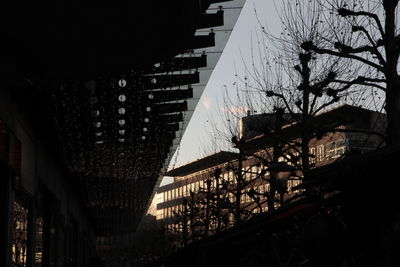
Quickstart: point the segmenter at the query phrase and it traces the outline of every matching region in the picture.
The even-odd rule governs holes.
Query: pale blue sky
[[[240,71],[242,64],[242,58],[249,58],[251,49],[251,38],[254,40],[256,32],[260,29],[255,13],[254,8],[256,8],[259,19],[272,30],[280,29],[280,25],[277,16],[273,0],[247,0],[234,28],[223,52],[212,74],[181,141],[180,146],[172,159],[171,165],[175,167],[182,165],[197,159],[203,156],[203,146],[211,137],[209,133],[210,125],[209,118],[216,115],[222,100],[223,91],[224,84],[228,89],[233,88],[232,85],[235,79],[235,68]]]

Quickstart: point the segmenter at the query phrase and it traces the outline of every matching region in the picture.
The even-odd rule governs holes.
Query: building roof
[[[329,110],[320,113],[312,119],[312,126],[315,130],[323,132],[329,131],[329,129],[333,129],[338,126],[343,125],[353,124],[357,128],[364,128],[370,124],[370,119],[369,114],[377,112],[370,110],[355,106],[344,104]],[[271,142],[269,136],[265,134],[262,134],[253,138],[246,140],[247,145],[248,145],[247,149],[250,150],[258,149],[263,146],[267,145]],[[295,122],[284,126],[280,135],[284,138],[292,139],[299,136],[299,128],[300,126],[298,122]]]
[[[184,176],[190,174],[213,167],[232,160],[236,159],[238,154],[233,152],[221,151],[216,153],[212,154],[200,159],[198,159],[187,164],[181,166],[177,168],[171,170],[166,173],[165,172],[165,176],[174,176],[172,177],[180,176]]]

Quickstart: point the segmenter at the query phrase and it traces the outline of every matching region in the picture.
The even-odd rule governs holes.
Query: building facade
[[[301,170],[301,161],[298,149],[287,146],[286,152],[277,160],[297,169],[288,173],[282,186],[278,180],[276,188],[277,192],[271,195],[270,184],[270,178],[272,174],[269,170],[268,161],[273,153],[273,142],[270,134],[263,134],[261,130],[257,133],[253,124],[251,135],[242,132],[241,135],[250,137],[244,142],[244,151],[242,157],[237,153],[222,151],[192,162],[169,171],[165,175],[174,177],[174,182],[159,188],[157,196],[157,220],[163,220],[169,231],[174,231],[182,227],[177,224],[190,200],[195,198],[202,199],[207,198],[208,187],[213,193],[224,184],[229,185],[223,190],[218,191],[224,205],[220,205],[221,215],[227,215],[228,221],[224,227],[234,226],[234,206],[240,204],[240,208],[244,210],[245,219],[253,214],[268,211],[268,197],[274,197],[274,207],[280,206],[283,201],[289,201],[302,193],[298,186],[301,182],[304,175]],[[385,128],[384,115],[379,113],[357,107],[345,105],[320,114],[314,120],[314,126],[318,131],[308,144],[309,163],[312,169],[333,163],[345,157],[370,151],[382,146],[384,142],[382,134]],[[292,123],[284,126],[281,133],[291,140],[297,141],[299,129],[297,125]],[[243,178],[241,193],[237,189],[238,178]],[[200,208],[205,205],[205,201],[198,200]],[[244,129],[248,128],[243,122],[240,127]],[[240,160],[240,164],[241,172],[238,168]],[[247,122],[252,121],[247,117]]]
[[[0,89],[0,219],[0,266],[50,266],[84,266],[94,254],[95,234],[90,217],[86,212],[77,189],[77,178],[65,171],[52,136],[52,128],[43,124],[48,118],[45,114],[28,109],[21,99],[15,100],[15,92]],[[32,120],[32,116],[37,116],[41,121]],[[36,99],[32,96],[31,103],[38,103]]]

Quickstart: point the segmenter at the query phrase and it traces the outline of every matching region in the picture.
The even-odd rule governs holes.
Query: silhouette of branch
[[[384,70],[383,66],[377,64],[369,60],[359,56],[351,54],[348,54],[351,52],[335,51],[329,49],[321,48],[320,48],[309,42],[305,42],[300,46],[307,51],[313,51],[319,54],[327,54],[339,57],[357,60],[370,66],[373,67],[382,72],[384,72]],[[343,46],[342,43],[341,46]]]
[[[376,23],[378,27],[380,33],[382,37],[385,36],[385,32],[383,27],[377,14],[365,11],[355,11],[344,8],[339,8],[338,10],[338,14],[343,17],[350,16],[366,16],[372,18]]]

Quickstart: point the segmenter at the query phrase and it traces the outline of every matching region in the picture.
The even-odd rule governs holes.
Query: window
[[[269,192],[270,190],[270,184],[269,183],[264,185],[265,187],[265,192]]]
[[[195,191],[194,184],[195,183],[191,183],[190,186],[190,191],[193,192]]]
[[[230,171],[228,175],[228,180],[229,182],[233,182],[234,176],[233,171]]]
[[[13,224],[14,226],[12,234],[12,261],[15,265],[20,266],[26,266],[27,254],[27,241],[28,235],[27,237],[28,219],[28,210],[22,202],[15,201],[13,208]]]
[[[311,147],[310,149],[309,147],[309,163],[311,164],[315,164],[316,162],[316,149],[315,147]]]
[[[160,220],[164,218],[163,210],[161,209],[157,210],[157,214],[156,212],[157,216],[157,220]]]
[[[301,159],[301,157],[299,157],[299,153],[300,152],[297,151],[293,152],[294,161],[293,159],[294,162],[296,158],[296,162],[294,163],[301,164],[302,164]]]
[[[325,152],[324,145],[320,145],[318,146],[317,147],[316,156],[316,160],[319,162],[324,160],[325,156]]]
[[[43,217],[37,217],[36,220],[36,236],[35,259],[35,263],[37,266],[41,266],[42,262],[43,250]]]
[[[259,193],[263,194],[264,192],[264,185],[260,185],[258,190],[259,192]]]
[[[342,139],[337,141],[327,143],[325,147],[326,157],[329,159],[333,159],[339,157],[344,154],[347,150],[347,144],[346,140]]]

